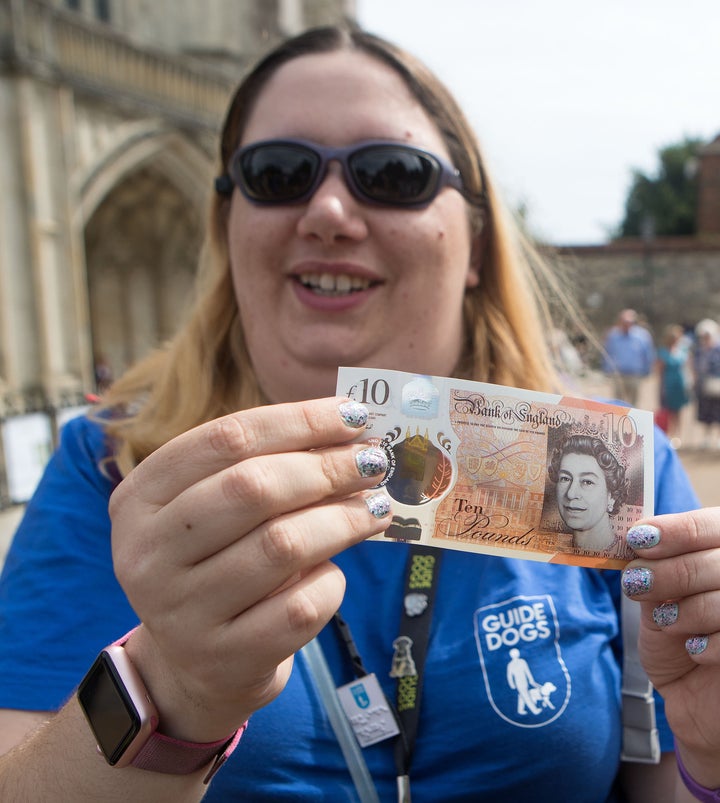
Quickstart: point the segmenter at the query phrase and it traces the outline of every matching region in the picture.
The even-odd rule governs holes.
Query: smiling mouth
[[[341,297],[366,290],[377,283],[363,277],[340,274],[324,273],[320,274],[310,273],[303,273],[296,277],[298,282],[307,289],[318,295],[333,297]]]

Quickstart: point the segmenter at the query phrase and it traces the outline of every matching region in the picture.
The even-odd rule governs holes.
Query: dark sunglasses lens
[[[287,202],[300,199],[310,190],[316,177],[319,164],[319,157],[311,151],[300,146],[278,144],[276,145],[262,145],[248,150],[241,155],[238,178],[243,189],[251,199],[262,202]]]
[[[417,204],[431,200],[436,191],[438,183],[439,165],[428,156],[408,148],[401,148],[390,146],[370,146],[353,154],[349,161],[352,174],[360,191],[374,201],[392,205]]]

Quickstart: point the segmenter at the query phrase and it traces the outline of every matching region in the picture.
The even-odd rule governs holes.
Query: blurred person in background
[[[688,374],[689,349],[690,345],[682,327],[673,323],[665,328],[661,344],[658,348],[656,366],[659,382],[659,398],[660,410],[666,417],[664,428],[674,447],[678,448],[681,444],[679,435],[680,431],[680,411],[689,403]]]
[[[603,368],[612,381],[614,398],[624,401],[633,407],[637,406],[641,381],[651,373],[655,360],[655,351],[652,336],[646,327],[639,325],[637,312],[632,309],[624,309],[619,313],[616,325],[611,328],[605,338]]]
[[[696,342],[693,354],[693,369],[696,404],[696,419],[705,426],[700,448],[717,448],[720,444],[718,433],[720,426],[720,326],[712,319],[704,319],[698,323],[695,330]]]

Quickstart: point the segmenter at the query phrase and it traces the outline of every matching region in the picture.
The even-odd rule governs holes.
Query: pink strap
[[[138,630],[140,626],[140,623],[134,628],[127,633],[119,639],[112,643],[110,646],[124,646],[125,644],[136,630]]]
[[[155,731],[132,761],[131,766],[142,769],[171,774],[190,774],[204,767],[215,757],[215,760],[203,781],[204,785],[208,783],[235,749],[247,727],[247,721],[240,728],[227,738],[208,743],[193,743],[170,737]],[[113,646],[123,646],[140,626],[138,625],[111,645]]]
[[[247,722],[228,738],[209,743],[193,743],[180,740],[155,732],[133,760],[131,765],[136,768],[171,774],[190,774],[204,767],[215,757],[215,760],[203,782],[207,784],[235,749],[247,726]]]

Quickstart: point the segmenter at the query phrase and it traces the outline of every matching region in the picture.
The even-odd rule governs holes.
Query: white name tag
[[[359,679],[338,688],[337,693],[342,706],[361,747],[366,747],[399,734],[399,729],[375,674],[371,673]]]

